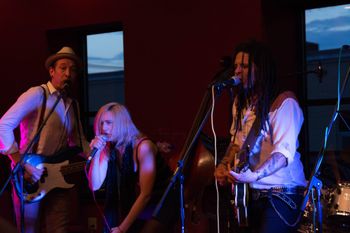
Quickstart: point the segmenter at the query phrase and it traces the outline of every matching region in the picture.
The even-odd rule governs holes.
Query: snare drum
[[[329,211],[328,215],[329,219],[341,224],[348,224],[350,221],[350,183],[340,183],[332,193],[331,195],[331,199],[329,203]]]

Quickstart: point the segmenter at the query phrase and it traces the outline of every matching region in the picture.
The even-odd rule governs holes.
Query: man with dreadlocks
[[[275,87],[276,79],[275,65],[268,49],[261,43],[253,41],[238,45],[233,56],[234,75],[239,77],[242,83],[234,99],[232,108],[233,120],[230,132],[232,136],[230,144],[224,157],[216,169],[214,174],[220,186],[228,183],[239,184],[249,184],[248,225],[251,232],[267,233],[276,232],[296,232],[300,213],[299,208],[306,185],[306,181],[299,153],[297,152],[298,142],[298,137],[303,121],[303,114],[293,93],[288,91],[277,94]],[[247,159],[247,166],[243,166],[243,158]],[[242,167],[237,171],[237,165]]]

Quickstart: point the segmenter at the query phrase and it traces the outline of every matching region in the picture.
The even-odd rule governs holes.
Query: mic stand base
[[[161,199],[157,205],[152,215],[153,217],[157,218],[168,196],[171,189],[176,189],[175,185],[177,181],[179,181],[180,187],[180,206],[181,226],[181,232],[184,233],[185,231],[185,220],[184,199],[184,176],[182,171],[183,169],[183,160],[179,160],[178,162],[178,166],[171,179],[170,182]]]
[[[313,207],[312,209],[313,211],[313,232],[322,233],[322,216],[323,216],[322,212],[321,197],[322,181],[320,180],[315,176],[313,176],[308,187],[309,187],[305,196],[304,197],[303,203],[301,207],[301,211],[303,212],[305,210],[307,203],[310,199],[310,194]]]

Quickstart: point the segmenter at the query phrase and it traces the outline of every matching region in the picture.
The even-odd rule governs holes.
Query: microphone
[[[72,81],[70,80],[66,80],[64,83],[63,89],[67,89],[68,88],[72,85]]]
[[[314,73],[318,76],[319,82],[320,83],[322,83],[324,74],[328,73],[327,72],[327,71],[323,69],[322,63],[319,61],[317,66],[315,70],[314,69]]]
[[[87,159],[87,164],[89,164],[97,152],[98,150],[98,148],[94,147],[93,147],[90,153],[88,158]],[[102,138],[106,143],[108,139],[107,135],[101,135]]]
[[[220,88],[237,86],[237,85],[241,84],[241,79],[237,76],[233,76],[228,79],[214,83],[214,84],[215,87],[219,87]]]
[[[67,95],[69,93],[71,85],[72,85],[72,81],[70,80],[66,80],[63,85],[62,89],[62,93],[63,95]]]

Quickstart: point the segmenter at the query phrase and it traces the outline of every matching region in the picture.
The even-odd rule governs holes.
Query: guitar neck
[[[244,150],[242,150],[236,154],[234,164],[234,171],[238,173],[242,172],[241,171],[246,169],[249,165],[246,151]]]

